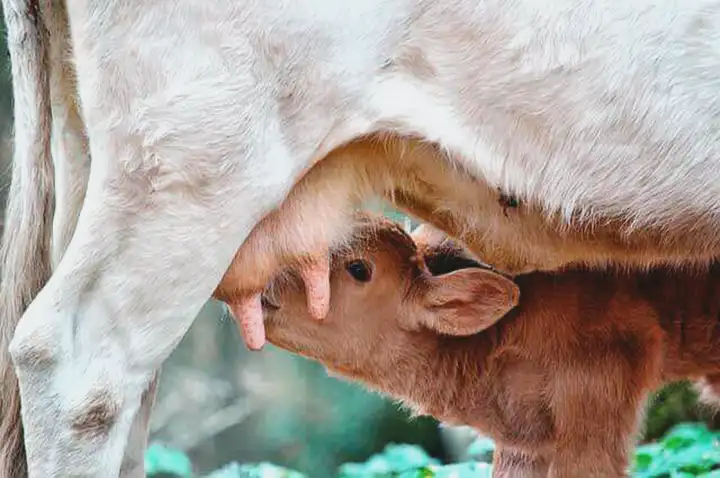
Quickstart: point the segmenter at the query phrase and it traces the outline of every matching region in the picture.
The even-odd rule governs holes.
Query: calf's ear
[[[442,334],[462,336],[475,334],[493,325],[518,304],[520,292],[518,286],[511,280],[495,272],[476,268],[467,268],[439,276],[432,277],[425,295],[424,305],[428,313],[424,325]]]

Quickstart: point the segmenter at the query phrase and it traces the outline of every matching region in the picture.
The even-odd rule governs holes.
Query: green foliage
[[[349,478],[364,477],[370,475],[385,476],[389,476],[393,474],[413,472],[419,470],[424,470],[434,465],[439,465],[438,461],[428,456],[426,452],[416,446],[391,444],[387,446],[382,453],[372,456],[369,460],[364,463],[348,463],[341,466],[338,472],[339,478]]]
[[[640,446],[636,452],[633,477],[642,478],[649,478],[699,476],[705,477],[712,476],[720,476],[720,433],[709,430],[704,424],[694,423],[682,423],[673,427],[660,441]]]
[[[416,446],[402,445],[394,445],[390,444],[381,454],[372,456],[367,462],[358,464],[344,464],[338,472],[338,478],[364,478],[368,477],[381,478],[449,478],[484,477],[491,478],[491,467],[488,463],[472,462],[445,465],[441,465],[438,461],[430,457],[422,450]]]
[[[179,451],[171,449],[160,444],[153,444],[147,450],[145,456],[145,467],[147,475],[159,478],[163,474],[183,478],[192,476],[192,465],[188,457]]]
[[[661,440],[639,446],[636,451],[631,474],[632,478],[680,478],[691,477],[720,478],[720,432],[711,431],[703,423],[680,423],[671,428]],[[470,445],[467,453],[475,459],[471,462],[442,465],[418,446],[389,444],[381,453],[372,456],[364,463],[346,463],[339,468],[336,478],[441,478],[490,477],[492,471],[491,462],[494,445],[490,439],[480,437]],[[306,478],[304,474],[266,463],[253,465],[233,463],[207,476],[206,478],[235,478],[246,477],[269,478]],[[179,458],[181,454],[156,445],[147,452],[155,458],[145,461],[153,464],[154,468],[148,468],[148,475],[155,478],[160,471],[173,472],[182,477],[189,476],[189,462]]]
[[[691,421],[702,421],[705,417],[701,409],[696,406],[697,400],[697,395],[688,382],[678,382],[666,386],[652,396],[649,401],[650,405],[646,417],[646,426],[643,441],[649,441],[657,439],[664,435],[674,424]]]
[[[251,464],[241,465],[236,463],[232,463],[206,476],[205,478],[237,478],[241,477],[246,478],[306,478],[304,474],[268,463]]]

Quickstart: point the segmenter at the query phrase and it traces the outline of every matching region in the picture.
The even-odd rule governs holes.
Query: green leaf
[[[382,453],[374,455],[364,464],[352,463],[347,463],[341,466],[339,472],[340,477],[378,476],[378,474],[386,474],[409,472],[415,472],[430,465],[438,465],[437,460],[433,459],[420,447],[413,445],[406,445],[390,444],[385,447]]]
[[[192,477],[192,465],[188,457],[183,453],[160,444],[152,444],[147,450],[145,456],[145,466],[146,474],[150,476],[158,474],[173,474],[182,477]]]
[[[206,476],[205,478],[306,478],[304,475],[296,471],[287,469],[270,463],[261,462],[256,464],[244,464],[232,463]]]
[[[661,442],[666,450],[678,450],[692,445],[698,442],[707,442],[714,438],[713,433],[709,431],[705,425],[700,423],[681,423],[670,429]]]
[[[661,457],[663,453],[663,446],[658,443],[654,443],[643,445],[637,448],[634,463],[634,470],[640,472],[649,470],[654,461],[655,461]]]
[[[446,465],[438,468],[437,467],[435,476],[437,478],[491,478],[492,474],[492,466],[487,463],[470,462],[466,463]]]

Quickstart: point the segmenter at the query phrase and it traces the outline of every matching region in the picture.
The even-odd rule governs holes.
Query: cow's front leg
[[[157,394],[160,371],[158,371],[143,394],[142,394],[140,407],[133,420],[130,431],[121,466],[120,474],[120,478],[145,478],[145,453],[147,446],[149,435],[151,414]]]
[[[295,169],[287,157],[244,158],[243,166],[228,170],[205,158],[161,158],[165,171],[145,171],[136,178],[114,165],[127,163],[119,151],[114,161],[95,168],[104,146],[110,147],[101,134],[91,135],[94,162],[87,197],[70,245],[49,282],[28,308],[17,327],[10,349],[19,379],[30,477],[119,476],[125,449],[143,395],[160,366],[181,339],[223,275],[235,253],[260,218],[285,197],[302,165]],[[201,179],[181,170],[183,164],[205,169]]]

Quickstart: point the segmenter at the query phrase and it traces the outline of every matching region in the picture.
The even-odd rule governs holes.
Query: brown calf
[[[403,401],[417,411],[451,423],[469,424],[494,438],[500,447],[495,459],[496,476],[521,477],[553,477],[626,476],[629,455],[646,395],[664,382],[720,372],[720,265],[701,275],[660,270],[645,274],[591,271],[526,274],[512,279],[474,264],[447,241],[443,247],[418,249],[410,236],[388,221],[366,220],[357,225],[351,243],[333,253],[330,278],[332,295],[326,322],[309,320],[301,281],[292,271],[278,277],[264,294],[268,340],[278,346],[322,362],[330,369]]]

